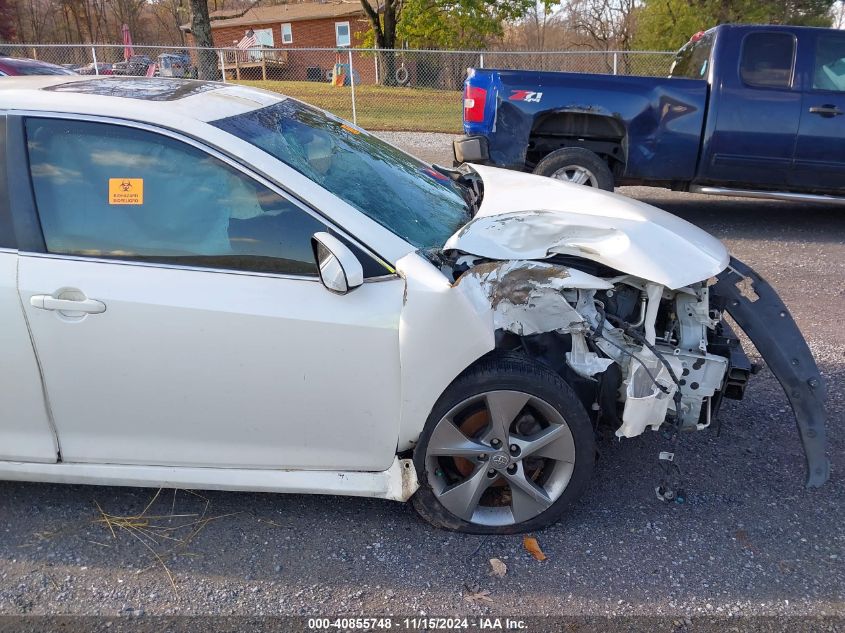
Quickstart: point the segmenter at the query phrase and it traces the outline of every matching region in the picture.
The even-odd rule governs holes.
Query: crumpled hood
[[[475,218],[448,239],[444,247],[495,260],[541,260],[560,254],[577,256],[604,264],[622,272],[675,289],[710,278],[726,268],[729,261],[728,251],[719,240],[688,222],[647,204],[619,195],[539,176],[491,167],[471,165],[483,180],[485,197]]]

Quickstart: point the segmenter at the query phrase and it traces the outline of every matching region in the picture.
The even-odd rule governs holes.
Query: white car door
[[[20,254],[19,291],[42,367],[64,461],[224,467],[380,470],[388,468],[395,454],[399,413],[398,329],[404,283],[353,244],[372,280],[345,296],[334,295],[319,283],[309,238],[327,224],[286,197],[204,149],[150,130],[105,123],[30,117],[24,122],[34,193],[46,252]]]
[[[7,159],[6,116],[0,116],[0,324],[0,403],[0,461],[56,462],[58,449],[46,405],[37,361],[17,292],[18,255],[10,209],[10,194],[6,171],[7,165],[20,160],[12,148]]]

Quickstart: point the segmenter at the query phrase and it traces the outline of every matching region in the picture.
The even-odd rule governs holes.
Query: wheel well
[[[566,354],[572,350],[571,335],[557,332],[550,332],[524,336],[519,336],[513,333],[499,330],[496,333],[496,348],[478,361],[483,361],[492,356],[517,353],[552,370],[571,386],[590,416],[595,416],[592,406],[597,400],[600,385],[598,380],[586,379],[574,372],[566,363]]]
[[[580,147],[591,150],[607,161],[615,175],[623,169],[626,160],[625,151],[625,142],[626,133],[623,123],[617,119],[609,116],[577,112],[551,112],[538,116],[535,120],[529,138],[528,148],[526,154],[526,168],[530,170],[544,157],[552,152],[565,147]]]

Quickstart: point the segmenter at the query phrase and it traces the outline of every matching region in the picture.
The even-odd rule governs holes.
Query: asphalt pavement
[[[686,504],[660,504],[653,493],[658,479],[657,454],[665,445],[659,434],[648,432],[634,440],[602,442],[592,487],[563,522],[535,535],[547,559],[541,562],[526,553],[521,536],[493,537],[467,536],[435,530],[417,518],[410,506],[388,501],[314,496],[206,492],[164,491],[142,515],[155,490],[0,482],[0,614],[247,614],[251,615],[456,614],[665,614],[693,620],[702,615],[845,615],[845,487],[842,473],[845,400],[845,209],[814,205],[714,198],[643,188],[627,188],[619,191],[673,212],[722,238],[735,255],[758,270],[779,290],[807,338],[829,387],[828,430],[833,468],[829,483],[819,490],[804,490],[804,459],[791,411],[778,383],[766,369],[754,377],[742,402],[727,401],[722,411],[721,436],[710,430],[684,437],[678,455],[688,484]],[[430,159],[449,164],[448,135],[390,134],[389,138]],[[508,569],[503,577],[491,575],[490,558],[499,558]]]

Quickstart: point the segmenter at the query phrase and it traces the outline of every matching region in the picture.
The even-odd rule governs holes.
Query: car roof
[[[57,66],[59,65],[47,62],[35,59],[4,56],[0,56],[0,62],[22,66]]]
[[[840,29],[817,26],[807,26],[784,24],[754,23],[725,23],[714,26],[707,30],[729,31],[727,30],[746,31],[772,31],[795,32],[821,32],[825,31],[835,33],[841,33]]]
[[[15,75],[19,74],[23,75],[36,74],[42,74],[37,71],[43,69],[53,69],[61,71],[59,75],[64,76],[76,74],[64,67],[60,65],[29,58],[20,58],[4,56],[0,58],[0,66],[9,71],[13,71]],[[47,73],[50,74],[58,74],[56,73]]]
[[[217,82],[167,78],[96,76],[64,76],[49,76],[5,77],[0,80],[0,110],[20,110],[116,117],[155,124],[174,125],[174,119],[189,119],[206,122],[251,111],[284,100],[284,95],[239,85]]]

